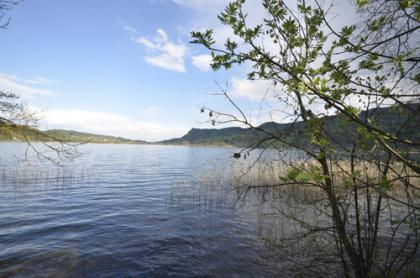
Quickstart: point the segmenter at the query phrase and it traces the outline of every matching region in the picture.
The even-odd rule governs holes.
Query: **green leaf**
[[[359,8],[363,8],[364,7],[368,4],[369,0],[357,0],[356,2]]]
[[[379,189],[384,192],[385,192],[391,189],[392,187],[392,185],[390,181],[385,177],[383,178],[382,178],[379,184]]]

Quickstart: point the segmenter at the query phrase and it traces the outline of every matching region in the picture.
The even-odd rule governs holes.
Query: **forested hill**
[[[194,128],[182,137],[158,142],[159,144],[176,145],[204,145],[245,147],[254,146],[261,142],[264,147],[267,143],[266,139],[272,135],[276,136],[285,134],[297,144],[308,144],[308,139],[305,135],[303,122],[289,123],[285,123],[281,124],[273,122],[268,122],[259,126],[259,130],[247,128],[232,127],[217,129],[198,129]],[[6,141],[22,141],[26,140],[37,141],[47,141],[57,139],[67,142],[94,143],[117,144],[150,144],[142,140],[133,140],[121,137],[94,134],[67,130],[49,130],[41,132],[35,129],[25,128],[14,131],[8,127],[0,127],[0,140]],[[417,111],[416,116],[411,119],[408,124],[403,124],[408,116],[403,114],[396,107],[384,108],[369,111],[370,121],[376,122],[382,129],[389,133],[394,134],[403,126],[399,133],[405,138],[412,140],[420,141],[420,104],[410,104],[410,110]],[[331,137],[335,138],[336,142],[343,145],[348,145],[354,141],[357,134],[355,125],[345,125],[341,115],[325,117],[326,131]],[[367,112],[362,112],[360,116],[363,120]]]
[[[57,129],[44,131],[40,132],[39,130],[26,128],[24,129],[20,129],[17,131],[13,129],[5,127],[0,127],[0,140],[5,141],[23,141],[27,140],[36,141],[52,141],[56,139],[67,142],[88,143],[120,144],[147,144],[148,142],[141,140],[133,140],[121,137],[117,137],[111,136],[94,134],[74,131],[68,130],[61,130]]]
[[[217,129],[199,129],[193,128],[183,137],[160,142],[164,144],[197,145],[210,145],[229,146],[248,147],[256,144],[271,136],[267,134],[275,135],[286,134],[297,143],[304,144],[308,143],[308,139],[304,135],[304,122],[278,124],[280,123],[268,122],[259,126],[259,130],[247,128],[233,127]],[[418,114],[405,125],[401,124],[407,119],[407,115],[402,114],[397,107],[393,107],[370,110],[368,113],[370,121],[374,121],[383,129],[387,132],[394,134],[401,126],[405,127],[400,131],[404,138],[420,141],[420,104],[409,104],[411,110]],[[337,115],[324,118],[326,125],[326,130],[339,144],[348,145],[354,140],[357,133],[355,125],[345,125],[343,116]],[[360,112],[361,119],[365,118],[366,112]]]

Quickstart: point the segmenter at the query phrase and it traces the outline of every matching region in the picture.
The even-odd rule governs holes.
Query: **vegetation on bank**
[[[235,154],[234,158],[246,158],[250,148],[272,146],[297,150],[305,154],[310,163],[304,167],[291,160],[283,162],[289,167],[273,183],[261,188],[261,179],[254,180],[257,184],[239,184],[248,193],[250,186],[261,190],[288,187],[319,191],[319,200],[313,203],[313,209],[324,221],[318,222],[307,216],[307,210],[299,208],[281,212],[288,219],[298,224],[299,228],[291,237],[281,241],[279,251],[299,272],[303,269],[312,277],[334,276],[367,278],[372,277],[418,277],[420,234],[420,190],[419,186],[420,164],[411,155],[420,148],[419,127],[420,111],[418,105],[420,98],[420,54],[419,50],[420,12],[418,1],[380,0],[354,0],[355,16],[350,24],[343,25],[336,22],[337,14],[346,12],[337,8],[334,1],[303,0],[295,1],[261,0],[265,13],[262,18],[250,20],[247,0],[232,0],[217,17],[233,34],[223,41],[212,29],[191,32],[192,42],[205,48],[211,56],[213,70],[228,70],[238,67],[244,68],[250,81],[265,80],[278,102],[269,102],[270,111],[284,112],[292,124],[280,126],[274,123],[257,127],[231,96],[228,87],[220,87],[220,95],[233,106],[230,112],[203,106],[202,112],[208,112],[212,125],[233,123],[250,128],[259,141]],[[398,188],[403,188],[401,196],[392,194]],[[346,167],[340,160],[344,155]],[[299,202],[298,195],[292,201]],[[310,244],[302,247],[302,241]],[[385,229],[391,232],[384,236]],[[323,248],[327,244],[332,248]],[[325,117],[334,114],[338,116]]]

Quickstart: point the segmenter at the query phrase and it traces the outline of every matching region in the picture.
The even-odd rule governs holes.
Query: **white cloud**
[[[122,20],[118,20],[117,23],[118,25],[122,26],[123,29],[127,32],[134,35],[138,34],[138,31],[133,27],[126,22]]]
[[[35,96],[51,96],[55,95],[54,91],[47,89],[36,88],[36,87],[24,85],[23,82],[14,76],[0,73],[0,89],[9,92],[14,93],[22,97],[27,98],[31,98]],[[44,79],[44,83],[40,82],[43,80],[37,79],[38,83],[32,83],[34,84],[46,84]],[[31,80],[34,81],[36,80]],[[26,82],[29,83],[31,82]]]
[[[271,81],[265,80],[254,80],[242,79],[234,77],[231,80],[232,89],[230,90],[230,94],[233,96],[246,98],[250,100],[260,101],[264,99],[272,99],[275,93],[274,91],[274,87]]]
[[[144,46],[154,54],[145,57],[145,61],[150,64],[155,66],[174,71],[181,72],[185,72],[185,63],[184,59],[187,51],[187,47],[181,42],[174,42],[170,41],[165,31],[159,28],[156,32],[157,32],[157,36],[153,40],[153,41],[144,37],[138,37],[134,39],[135,42]]]
[[[210,71],[211,69],[211,65],[212,59],[211,55],[200,55],[196,56],[192,56],[192,61],[193,65],[202,71]]]
[[[125,138],[146,140],[151,141],[157,141],[169,138],[178,137],[184,135],[188,129],[183,127],[168,127],[153,123],[140,121],[129,117],[107,112],[79,110],[67,110],[53,109],[40,112],[41,127],[45,129],[65,129],[91,133],[125,137]],[[40,111],[38,108],[32,108],[36,111]]]

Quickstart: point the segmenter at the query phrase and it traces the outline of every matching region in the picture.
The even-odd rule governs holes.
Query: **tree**
[[[258,143],[250,147],[273,145],[296,149],[305,153],[308,158],[305,163],[291,162],[288,172],[275,184],[263,187],[294,186],[320,190],[322,196],[310,205],[328,220],[322,225],[313,224],[301,219],[294,219],[304,227],[304,231],[296,238],[302,239],[316,235],[328,252],[333,252],[344,277],[370,277],[375,276],[392,277],[403,272],[407,274],[419,256],[417,248],[420,243],[418,215],[420,207],[419,164],[412,154],[419,151],[420,143],[419,66],[420,58],[419,47],[420,11],[418,1],[380,0],[357,0],[356,4],[361,20],[353,25],[343,26],[337,30],[328,12],[335,7],[316,0],[310,1],[299,0],[292,6],[281,0],[263,0],[262,4],[267,14],[260,25],[250,26],[244,8],[245,0],[238,0],[230,2],[218,18],[224,24],[230,27],[235,36],[226,40],[223,47],[218,47],[213,37],[213,31],[192,32],[192,43],[199,44],[210,50],[213,59],[212,66],[213,70],[228,69],[235,65],[249,64],[253,68],[248,74],[248,79],[270,80],[275,88],[280,91],[279,101],[288,104],[294,113],[294,122],[303,121],[305,130],[297,132],[278,132],[253,125],[224,88],[222,94],[231,102],[237,113],[223,113],[210,110],[213,123],[237,122],[252,128],[263,135]],[[346,142],[326,125],[326,115],[339,114],[341,130],[351,130],[343,135],[350,139]],[[402,116],[390,126],[383,121],[385,106]],[[244,149],[234,157],[240,157],[249,150]],[[246,187],[245,193],[251,188],[262,186],[256,185]]]
[[[27,157],[34,154],[39,161],[48,161],[57,164],[66,161],[70,161],[78,155],[77,148],[78,144],[71,144],[62,139],[56,137],[46,133],[38,129],[38,123],[37,112],[31,111],[25,103],[19,102],[19,97],[15,94],[0,90],[0,140],[16,140],[25,142],[28,145],[25,153]]]
[[[42,161],[48,161],[59,164],[63,161],[67,161],[72,159],[78,155],[77,148],[77,144],[69,144],[63,140],[47,134],[37,129],[38,125],[38,119],[36,113],[30,110],[25,103],[19,101],[20,97],[15,93],[3,91],[0,87],[0,140],[4,140],[13,139],[23,141],[27,143],[26,155],[35,154],[38,159]],[[10,18],[6,16],[6,12],[19,3],[21,1],[4,0],[0,0],[0,29],[6,29],[10,22]],[[31,141],[36,141],[42,144],[35,144]]]
[[[10,17],[7,17],[5,12],[13,8],[13,6],[17,5],[20,1],[6,0],[0,0],[0,28],[5,28],[9,25],[10,21]]]

